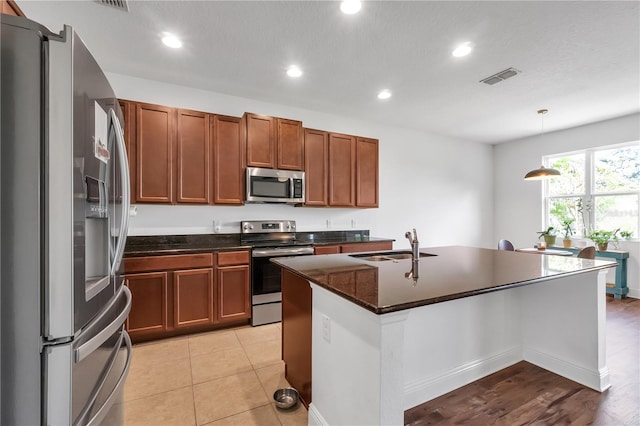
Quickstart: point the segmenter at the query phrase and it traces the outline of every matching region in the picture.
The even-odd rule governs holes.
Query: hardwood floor
[[[430,401],[405,411],[405,424],[414,426],[435,424],[506,425],[640,425],[640,299],[625,298],[619,301],[607,296],[607,362],[611,377],[612,388],[600,393],[524,361]]]

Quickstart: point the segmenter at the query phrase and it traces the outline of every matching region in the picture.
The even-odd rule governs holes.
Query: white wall
[[[431,134],[323,113],[226,95],[115,74],[106,74],[119,98],[236,116],[250,112],[301,120],[306,127],[376,138],[380,140],[380,209],[300,208],[279,205],[213,206],[181,206],[137,205],[138,215],[131,218],[130,235],[213,233],[213,220],[221,222],[223,232],[239,232],[239,220],[254,219],[296,219],[300,230],[327,230],[326,220],[332,220],[332,229],[352,229],[352,220],[356,221],[354,229],[370,229],[372,236],[396,238],[396,248],[408,247],[403,233],[413,227],[417,229],[421,246],[450,245],[493,246],[493,228],[492,147],[453,139]]]
[[[524,181],[523,177],[527,172],[540,166],[543,156],[614,144],[640,140],[640,113],[565,130],[522,139],[494,146],[494,186],[495,212],[493,225],[494,231],[493,242],[505,238],[513,242],[516,247],[531,246],[537,241],[536,231],[543,229],[543,219],[542,186],[540,181]],[[640,243],[636,241],[620,243],[620,248],[630,252],[628,276],[629,295],[640,299],[640,268],[638,260],[640,252]]]

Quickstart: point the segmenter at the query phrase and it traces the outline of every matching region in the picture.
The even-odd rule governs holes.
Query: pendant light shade
[[[524,178],[526,180],[540,180],[555,176],[560,176],[561,173],[558,170],[550,168],[545,168],[542,164],[541,167],[538,169],[533,170],[527,173]],[[546,109],[542,109],[537,111],[541,118],[541,134],[544,138],[544,123],[543,116],[549,111]]]
[[[533,170],[527,173],[524,178],[526,180],[541,180],[550,177],[555,176],[559,176],[560,172],[556,169],[546,168],[542,166],[538,169]]]

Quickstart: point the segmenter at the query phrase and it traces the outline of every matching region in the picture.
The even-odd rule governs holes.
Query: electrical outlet
[[[329,317],[325,315],[322,315],[322,336],[325,341],[329,343],[331,342],[331,321]]]
[[[331,219],[327,219],[326,222],[326,226],[328,229],[332,228],[332,221]]]
[[[129,207],[129,216],[132,217],[137,216],[138,210],[137,211],[137,206],[133,205]]]
[[[221,221],[214,221],[214,232],[216,233],[220,233],[221,231]]]
[[[351,219],[351,228],[356,228],[357,224],[356,219]]]

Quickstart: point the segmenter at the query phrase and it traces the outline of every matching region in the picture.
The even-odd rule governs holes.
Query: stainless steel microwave
[[[246,202],[253,202],[288,203],[294,204],[304,203],[305,199],[304,171],[294,171],[247,167],[246,172],[246,189],[247,187]]]

